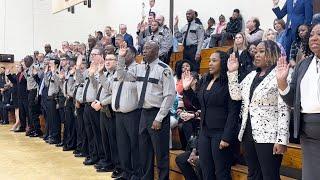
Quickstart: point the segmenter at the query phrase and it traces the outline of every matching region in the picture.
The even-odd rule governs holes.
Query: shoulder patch
[[[163,36],[164,34],[161,32],[159,32],[159,35]]]
[[[164,68],[165,68],[169,67],[165,64],[161,62],[160,62],[157,64]]]
[[[165,69],[163,72],[164,76],[166,77],[170,77],[171,75],[171,70],[169,69]]]

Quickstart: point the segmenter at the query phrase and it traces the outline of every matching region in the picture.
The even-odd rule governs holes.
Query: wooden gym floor
[[[82,163],[85,158],[75,158],[72,153],[72,151],[64,152],[63,153],[62,148],[58,148],[52,145],[46,144],[41,138],[32,138],[25,136],[25,133],[14,133],[8,130],[13,126],[11,125],[0,125],[0,179],[3,180],[55,180],[83,180],[81,179],[90,180],[92,179],[97,180],[107,180],[111,179],[111,173],[97,173],[93,166],[84,166]]]

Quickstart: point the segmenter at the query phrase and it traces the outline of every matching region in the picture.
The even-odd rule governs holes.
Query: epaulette
[[[160,62],[157,64],[164,68],[165,68],[169,67],[165,64],[161,62]]]

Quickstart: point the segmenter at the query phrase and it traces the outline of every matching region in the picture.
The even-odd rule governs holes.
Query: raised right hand
[[[227,67],[228,65],[228,70],[229,72],[233,72],[237,70],[238,70],[239,66],[239,62],[234,53],[233,53],[228,60]]]
[[[173,25],[177,26],[179,22],[179,17],[177,15],[175,18],[175,24]]]
[[[277,63],[277,69],[276,76],[278,84],[278,86],[281,90],[285,90],[286,89],[288,85],[287,83],[287,79],[289,72],[290,64],[288,64],[285,57],[280,57]]]
[[[184,90],[186,90],[190,89],[191,84],[193,80],[193,78],[190,73],[190,71],[185,71],[182,75],[182,82]]]
[[[119,56],[124,57],[126,56],[127,52],[127,45],[125,41],[121,43],[120,46],[119,52]]]

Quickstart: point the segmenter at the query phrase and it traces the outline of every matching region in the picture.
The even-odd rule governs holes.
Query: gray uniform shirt
[[[86,96],[86,100],[85,102],[83,98],[83,103],[90,103],[96,100],[98,85],[99,85],[98,81],[94,81],[98,78],[96,75],[89,76],[88,72],[86,69],[82,74],[81,72],[78,68],[76,71],[76,76],[80,78],[80,79],[84,79],[83,92],[83,97]],[[86,87],[88,83],[89,83],[86,94],[85,93]]]
[[[34,64],[31,65],[31,66],[24,71],[24,75],[27,81],[27,90],[37,89],[38,87],[38,85],[36,81],[32,72],[33,68],[36,68],[38,70],[36,65]],[[40,78],[40,74],[41,74],[39,71],[38,75]]]
[[[44,77],[45,79],[46,84],[48,84],[48,96],[50,97],[58,94],[59,92],[60,86],[60,82],[61,82],[59,77],[59,73],[60,72],[57,71],[53,72],[49,74],[48,74]]]
[[[202,46],[204,39],[204,29],[202,25],[195,22],[195,20],[194,19],[191,23],[186,41],[186,46],[195,45],[197,46],[197,50],[196,54],[200,54]],[[177,26],[174,27],[175,38],[176,37],[178,41],[178,42],[183,43],[184,41],[185,35],[187,32],[188,28],[188,24],[184,25],[181,30],[180,32]]]
[[[126,113],[131,112],[137,109],[138,107],[138,93],[136,83],[136,81],[131,78],[130,80],[130,75],[126,75],[129,73],[130,74],[134,74],[135,68],[136,70],[138,64],[134,61],[128,67],[123,70],[126,72],[122,79],[118,79],[117,76],[118,76],[116,71],[112,86],[112,108],[115,112],[119,112]],[[123,82],[122,90],[121,92],[119,104],[119,108],[117,109],[115,108],[115,104],[116,98],[121,82]]]
[[[100,82],[99,86],[99,90],[102,86],[102,90],[100,96],[96,99],[99,100],[101,105],[104,106],[111,104],[112,93],[111,84],[112,86],[113,77],[115,72],[114,71],[112,72],[105,72],[101,75],[99,77]]]
[[[76,83],[75,80],[74,76],[69,74],[70,73],[66,73],[65,79],[62,79],[63,83],[62,90],[65,97],[73,97],[74,92]]]
[[[173,38],[171,32],[167,30],[162,27],[159,27],[159,30],[156,32],[149,35],[145,37],[144,38],[142,33],[139,34],[139,42],[142,44],[139,44],[143,47],[145,43],[152,40],[158,42],[158,43],[160,47],[159,52],[159,56],[161,56],[169,52],[173,44]]]
[[[174,79],[171,68],[165,64],[158,59],[157,59],[150,64],[149,63],[150,68],[150,72],[148,80],[143,108],[148,109],[156,107],[160,109],[155,119],[157,121],[162,122],[163,118],[167,116],[174,102],[175,94],[176,96]],[[146,73],[146,64],[144,63],[136,65],[131,71],[125,71],[125,58],[120,57],[118,61],[117,74],[117,79],[126,79],[129,81],[135,81],[136,83],[138,95],[138,99],[140,99],[142,89],[143,85],[143,81]]]

